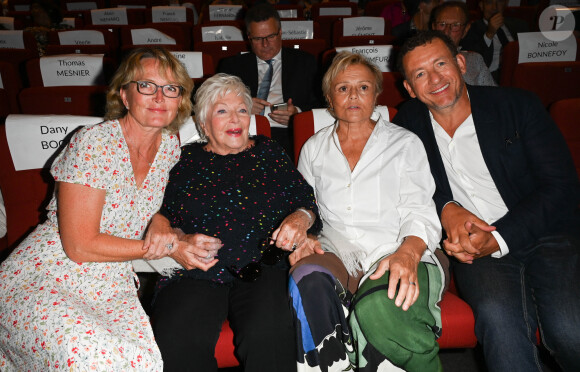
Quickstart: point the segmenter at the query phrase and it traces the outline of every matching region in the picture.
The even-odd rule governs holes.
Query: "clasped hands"
[[[447,234],[447,238],[443,242],[443,247],[447,254],[453,256],[462,262],[472,264],[474,259],[480,258],[491,254],[499,250],[499,245],[491,232],[495,231],[495,227],[488,224],[464,208],[454,203],[448,203],[443,209],[441,216],[441,222],[443,228]]]

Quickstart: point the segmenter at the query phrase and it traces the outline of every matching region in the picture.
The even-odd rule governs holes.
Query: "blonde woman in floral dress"
[[[36,228],[13,252],[0,268],[0,371],[96,370],[103,371],[162,371],[163,364],[148,318],[138,300],[135,275],[130,261],[137,258],[154,259],[161,258],[175,251],[178,246],[158,241],[141,240],[151,217],[160,207],[169,172],[180,156],[179,140],[173,133],[191,112],[190,96],[193,84],[182,65],[168,52],[157,47],[134,50],[121,65],[112,82],[107,98],[107,121],[80,129],[56,159],[50,171],[56,182],[55,192],[48,208],[48,220]]]

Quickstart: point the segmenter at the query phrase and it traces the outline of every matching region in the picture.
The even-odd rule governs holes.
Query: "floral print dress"
[[[36,228],[14,251],[0,267],[0,371],[96,370],[101,371],[162,371],[163,363],[148,318],[138,300],[134,273],[130,262],[93,262],[75,263],[66,256],[60,240],[57,219],[57,201],[54,195],[48,207],[48,220]],[[55,181],[74,183],[106,190],[99,232],[129,239],[141,239],[148,222],[161,205],[169,171],[181,156],[177,136],[164,133],[159,150],[146,178],[140,186],[136,185],[127,145],[118,121],[110,121],[80,129],[56,159],[51,170]]]

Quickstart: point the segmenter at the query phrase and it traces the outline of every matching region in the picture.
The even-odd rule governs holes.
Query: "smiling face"
[[[340,121],[348,123],[357,123],[369,121],[375,106],[376,99],[378,95],[375,90],[375,79],[373,74],[366,66],[358,64],[348,66],[345,70],[338,73],[330,85],[330,92],[327,97],[330,107],[333,111],[336,118]]]
[[[460,99],[468,99],[462,75],[465,71],[465,59],[460,53],[454,58],[451,52],[442,40],[435,37],[432,41],[409,52],[403,58],[403,62],[406,78],[404,85],[411,97],[417,98],[428,106],[430,110],[435,112],[452,109]]]
[[[466,25],[467,21],[464,16],[463,12],[457,7],[449,7],[444,9],[437,15],[437,19],[435,21],[432,26],[434,30],[438,30],[449,36],[455,45],[458,46],[461,40],[465,36],[466,30]],[[440,26],[443,21],[445,23],[445,27]],[[454,24],[462,24],[458,26],[454,26]]]
[[[165,78],[160,74],[158,60],[151,58],[146,58],[141,61],[142,67],[142,71],[136,73],[134,80],[152,82],[159,86],[156,93],[152,95],[144,95],[138,92],[136,83],[129,83],[126,88],[121,88],[120,93],[123,103],[129,109],[124,119],[143,127],[154,128],[162,128],[166,127],[175,119],[182,97],[172,98],[168,98],[163,95],[161,86],[169,84],[174,84],[179,85],[170,70]]]
[[[250,22],[247,32],[250,39],[253,52],[261,59],[265,61],[271,59],[277,55],[281,49],[282,43],[281,31],[278,22],[273,18],[268,18],[270,19],[260,22]],[[263,39],[261,40],[251,40],[258,37]]]
[[[233,92],[229,92],[217,100],[207,114],[206,123],[202,124],[208,140],[208,146],[211,151],[221,155],[234,154],[244,150],[248,146],[249,137],[250,113],[242,97]]]

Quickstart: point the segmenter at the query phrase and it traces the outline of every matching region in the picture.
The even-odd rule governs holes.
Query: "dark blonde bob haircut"
[[[176,132],[181,124],[183,124],[191,114],[193,105],[191,101],[191,95],[193,88],[193,82],[182,63],[168,51],[164,48],[160,47],[145,47],[133,50],[126,56],[113,77],[107,93],[107,99],[105,120],[119,119],[123,117],[127,114],[127,110],[123,103],[120,92],[121,89],[128,89],[128,86],[143,69],[141,61],[150,58],[155,59],[158,63],[160,75],[166,78],[172,74],[176,81],[172,82],[183,87],[181,96],[175,99],[181,99],[178,108],[176,118],[171,122],[167,128],[171,133]]]
[[[322,81],[322,92],[328,104],[330,104],[329,99],[332,89],[332,85],[338,74],[344,71],[349,67],[355,65],[362,65],[369,69],[374,77],[374,81],[375,95],[381,94],[383,81],[382,73],[377,66],[362,55],[346,51],[342,51],[335,56],[330,67],[325,74]]]

